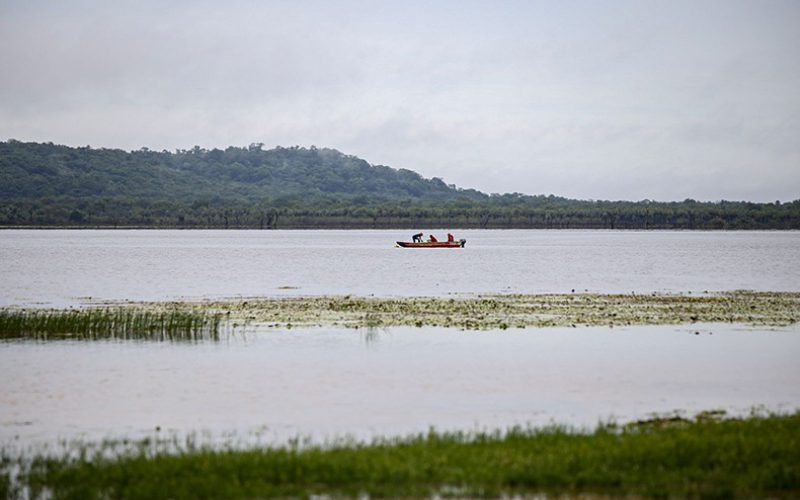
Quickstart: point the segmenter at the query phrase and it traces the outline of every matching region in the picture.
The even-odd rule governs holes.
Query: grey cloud
[[[8,2],[0,3],[0,89],[0,137],[126,148],[212,147],[255,142],[328,146],[380,163],[444,178],[448,182],[489,191],[545,192],[584,198],[718,199],[744,197],[757,200],[794,199],[800,190],[800,122],[800,9],[795,2],[585,2],[560,4],[552,2],[315,2]]]

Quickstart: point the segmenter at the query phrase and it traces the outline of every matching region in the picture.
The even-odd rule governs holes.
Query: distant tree
[[[69,216],[69,221],[73,223],[80,224],[84,223],[85,219],[85,218],[84,214],[80,211],[76,209],[77,210],[72,210],[72,211]]]
[[[687,199],[680,202],[575,200],[549,195],[530,196],[518,193],[488,195],[472,189],[460,189],[438,178],[426,179],[413,171],[373,165],[359,158],[326,148],[278,147],[264,151],[263,143],[209,150],[196,146],[189,150],[155,152],[145,148],[130,152],[114,149],[83,147],[75,148],[47,143],[26,143],[13,140],[0,143],[0,225],[73,225],[177,227],[250,227],[267,229],[281,227],[380,227],[581,228],[648,229],[672,228],[691,229],[800,229],[800,200],[783,203],[720,202],[710,203]]]

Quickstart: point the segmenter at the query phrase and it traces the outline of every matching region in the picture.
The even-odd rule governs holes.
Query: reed
[[[66,310],[8,309],[0,310],[0,339],[27,339],[46,340],[69,339],[91,340],[106,339],[135,340],[179,341],[219,340],[222,321],[219,314],[196,310],[187,311],[179,310],[154,311],[127,307],[105,307],[97,308]]]

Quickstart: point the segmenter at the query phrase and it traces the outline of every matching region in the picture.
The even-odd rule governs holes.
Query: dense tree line
[[[372,165],[361,159],[330,149],[293,147],[264,150],[262,144],[253,144],[246,148],[232,147],[208,150],[197,147],[187,150],[157,152],[146,149],[130,152],[114,149],[73,148],[49,143],[24,143],[14,140],[0,143],[0,199],[28,199],[48,196],[75,198],[120,197],[141,199],[255,201],[295,195],[312,196],[323,194],[376,197],[382,199],[412,198],[447,199],[456,194],[480,198],[481,194],[473,190],[458,190],[438,179],[424,179],[413,171]]]
[[[296,228],[588,228],[637,229],[800,229],[800,200],[789,203],[712,202],[594,201],[573,200],[552,196],[531,196],[519,194],[490,195],[445,184],[441,179],[425,179],[414,172],[370,165],[365,161],[330,149],[293,147],[265,150],[260,143],[248,147],[207,150],[198,147],[188,150],[154,152],[146,149],[132,152],[111,149],[75,148],[59,145],[0,141],[0,226],[21,227]]]

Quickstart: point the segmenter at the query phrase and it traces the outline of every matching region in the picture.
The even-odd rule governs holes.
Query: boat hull
[[[461,248],[465,246],[466,240],[462,239],[458,241],[448,242],[405,242],[397,241],[396,244],[401,247],[406,248]]]

